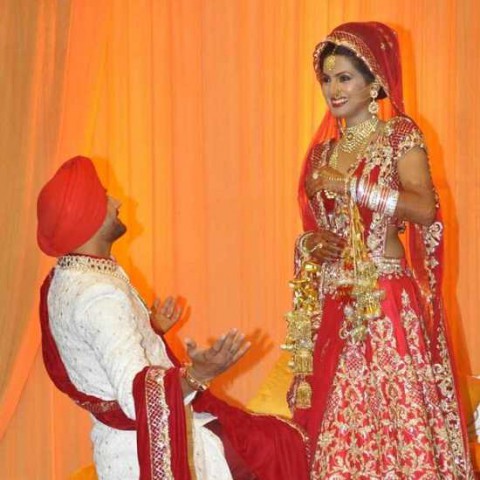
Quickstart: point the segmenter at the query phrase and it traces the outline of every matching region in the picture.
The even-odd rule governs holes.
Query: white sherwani
[[[155,334],[150,325],[149,313],[136,292],[130,285],[124,272],[118,267],[116,276],[92,270],[65,269],[57,267],[48,293],[48,307],[51,330],[70,378],[79,391],[107,400],[116,400],[128,417],[135,419],[135,412],[132,388],[134,378],[145,366],[156,365],[168,368],[172,366],[160,337]],[[139,476],[136,443],[136,432],[118,430],[108,427],[92,417],[94,423],[91,435],[94,449],[94,458],[99,480],[138,480]],[[208,414],[194,414],[193,422],[194,460],[197,480],[228,480],[232,478],[224,457],[222,445],[218,437],[202,425],[214,418]]]
[[[480,405],[478,405],[475,412],[474,413],[474,423],[473,427],[475,431],[476,438],[476,442],[480,444]]]

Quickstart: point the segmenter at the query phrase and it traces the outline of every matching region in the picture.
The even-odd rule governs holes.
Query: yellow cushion
[[[259,413],[278,415],[291,418],[291,416],[286,399],[286,395],[292,379],[292,374],[287,365],[290,358],[290,354],[286,352],[282,352],[272,371],[268,375],[255,396],[250,400],[247,406],[249,410]]]
[[[69,480],[98,480],[95,469],[94,465],[90,465],[88,466],[83,468],[79,470],[78,470],[69,477]]]

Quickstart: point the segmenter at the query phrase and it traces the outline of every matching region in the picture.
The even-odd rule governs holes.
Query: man
[[[120,203],[106,194],[91,160],[84,157],[76,157],[64,163],[40,193],[37,206],[38,222],[37,242],[44,253],[58,258],[58,263],[42,285],[40,310],[44,361],[49,374],[58,388],[93,415],[92,437],[97,474],[101,480],[214,479],[270,480],[277,479],[308,479],[307,462],[302,434],[285,422],[266,416],[255,416],[227,405],[206,391],[208,383],[235,363],[250,346],[239,332],[232,330],[215,341],[212,347],[201,351],[192,340],[186,344],[191,366],[180,366],[164,341],[160,330],[174,323],[182,313],[171,299],[157,307],[153,317],[123,270],[111,256],[111,246],[127,229],[118,217]]]

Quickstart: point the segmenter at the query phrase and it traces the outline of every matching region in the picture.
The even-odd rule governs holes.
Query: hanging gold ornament
[[[363,342],[367,336],[369,323],[382,315],[381,303],[386,293],[378,286],[378,270],[369,255],[364,240],[364,229],[357,205],[351,198],[349,204],[350,216],[350,229],[348,241],[348,246],[344,251],[342,258],[342,274],[338,282],[338,286],[347,300],[347,304],[344,308],[344,321],[340,331],[340,337],[345,340],[350,339],[355,343]]]
[[[315,287],[319,273],[319,266],[311,261],[305,261],[302,265],[298,278],[290,281],[289,285],[293,291],[293,309],[285,315],[287,323],[287,333],[285,343],[280,347],[290,352],[292,356],[288,364],[297,379],[297,386],[295,394],[295,401],[296,407],[301,409],[310,408],[312,391],[311,386],[305,376],[313,374],[313,351],[314,347],[313,336],[313,319],[319,312],[318,294]]]

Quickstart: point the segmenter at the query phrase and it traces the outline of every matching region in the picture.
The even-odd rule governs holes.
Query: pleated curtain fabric
[[[53,262],[40,254],[35,243],[35,204],[38,191],[63,160],[78,154],[92,156],[110,193],[122,200],[121,217],[131,227],[114,251],[147,301],[172,293],[186,297],[192,308],[190,320],[168,336],[178,353],[183,338],[190,335],[201,343],[235,325],[256,339],[256,346],[215,388],[246,403],[253,397],[277,359],[285,331],[283,314],[289,309],[294,240],[300,229],[296,192],[301,160],[325,109],[312,67],[312,48],[336,25],[348,21],[376,20],[388,23],[398,30],[402,50],[406,109],[424,131],[429,147],[432,169],[444,208],[446,228],[446,264],[445,297],[461,371],[480,374],[478,305],[480,260],[478,246],[480,193],[478,76],[480,60],[473,50],[480,41],[480,7],[476,0],[342,0],[4,0],[0,2],[0,90],[3,94],[0,136],[3,157],[0,181],[1,214],[0,337],[0,477],[8,479],[62,479],[91,460],[88,417],[53,388],[45,374],[40,355],[37,307],[40,282]],[[25,462],[25,444],[30,448]]]

